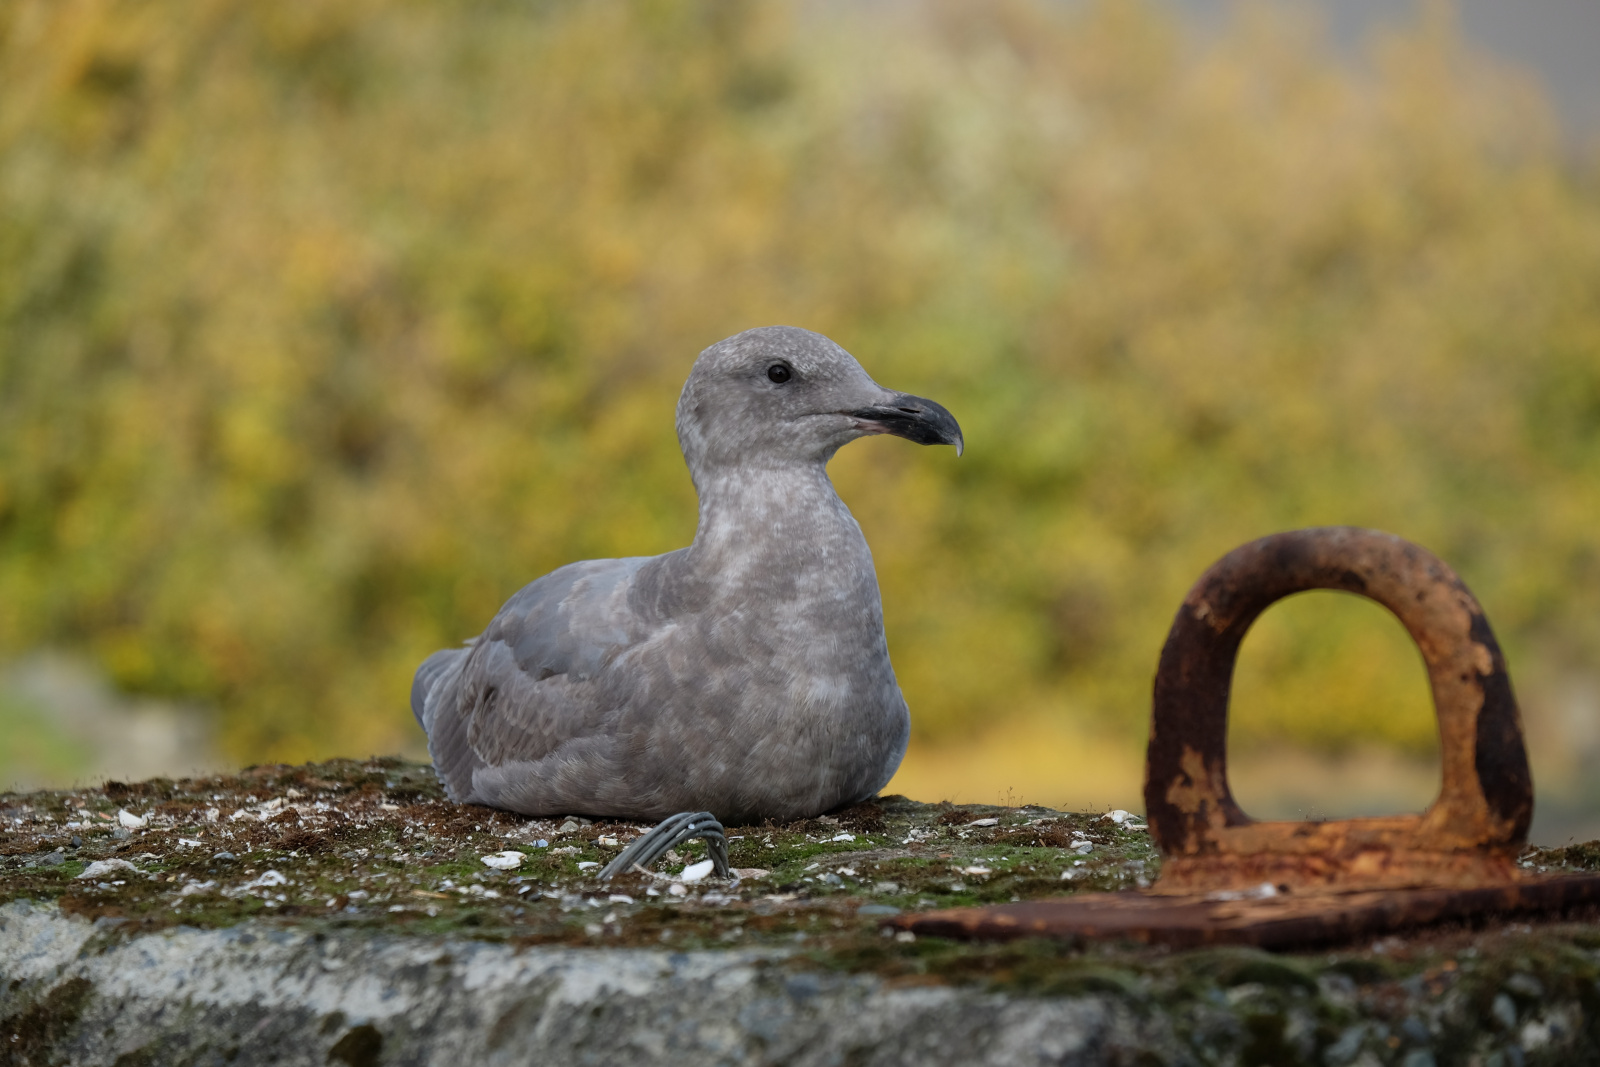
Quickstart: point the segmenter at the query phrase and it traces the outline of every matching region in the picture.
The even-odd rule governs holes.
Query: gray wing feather
[[[514,595],[470,648],[435,653],[420,668],[413,686],[413,708],[427,734],[435,767],[453,799],[482,802],[473,783],[480,772],[506,764],[537,762],[569,743],[604,744],[609,709],[593,679],[615,656],[649,632],[627,605],[633,577],[648,557],[578,562],[541,577]]]

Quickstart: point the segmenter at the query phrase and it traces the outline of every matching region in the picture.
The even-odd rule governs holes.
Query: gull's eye
[[[782,384],[787,382],[792,378],[792,373],[790,367],[782,363],[777,363],[770,365],[767,371],[767,376],[773,383]]]

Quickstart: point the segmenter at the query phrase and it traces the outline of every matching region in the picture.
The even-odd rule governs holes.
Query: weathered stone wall
[[[357,935],[338,937],[246,924],[223,930],[171,929],[94,949],[97,930],[87,921],[19,902],[0,908],[0,959],[9,988],[0,998],[11,1062],[93,1064],[351,1065],[644,1064],[1091,1064],[1118,1061],[1143,1051],[1177,1058],[1178,1043],[1159,1015],[1144,1017],[1107,995],[1037,999],[940,986],[895,987],[876,977],[792,969],[783,950],[664,951],[632,949],[518,948],[460,940]]]
[[[141,1065],[426,1065],[597,1064],[837,1065],[1346,1064],[1415,1067],[1459,1063],[1493,1066],[1596,1063],[1594,1033],[1600,994],[1591,953],[1527,942],[1478,968],[1434,967],[1397,980],[1379,963],[1359,982],[1348,967],[1314,971],[1254,952],[1225,953],[1193,971],[1187,988],[1165,990],[1109,965],[1098,974],[1102,990],[1046,996],[967,985],[898,983],[875,975],[827,970],[780,948],[670,951],[620,948],[518,947],[463,939],[304,931],[254,921],[215,931],[179,927],[119,940],[100,922],[62,915],[55,906],[14,902],[0,908],[0,1063],[122,1067]]]

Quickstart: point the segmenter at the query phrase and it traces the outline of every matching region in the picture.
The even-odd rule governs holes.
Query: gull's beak
[[[923,445],[948,444],[955,446],[958,457],[962,454],[964,443],[960,427],[949,411],[934,401],[907,394],[895,394],[884,404],[851,410],[844,413],[858,421],[862,429],[869,434],[893,434]]]

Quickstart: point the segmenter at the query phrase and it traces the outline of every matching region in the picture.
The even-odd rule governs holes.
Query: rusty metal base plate
[[[1265,897],[1223,894],[1176,896],[1134,892],[1086,894],[1068,898],[975,908],[952,909],[897,916],[884,924],[921,935],[963,939],[1004,940],[1025,937],[1112,939],[1185,947],[1220,944],[1246,944],[1268,949],[1285,949],[1352,940],[1435,923],[1506,918],[1555,913],[1600,902],[1600,875],[1568,875],[1526,879],[1469,889],[1425,888],[1337,892],[1294,892]]]

